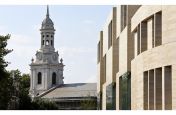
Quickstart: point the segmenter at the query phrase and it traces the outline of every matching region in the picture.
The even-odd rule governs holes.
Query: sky
[[[102,29],[107,17],[112,9],[112,6],[94,5],[90,6],[86,5],[73,5],[75,6],[67,5],[50,5],[49,8],[50,13],[50,17],[54,23],[54,26],[56,30],[55,35],[55,50],[58,51],[60,58],[63,58],[63,63],[65,64],[64,71],[64,83],[84,83],[97,82],[97,59],[97,44],[99,33]],[[10,62],[9,67],[8,65],[7,70],[12,70],[19,69],[23,73],[30,73],[30,68],[29,64],[31,63],[32,56],[35,60],[36,51],[40,49],[40,30],[41,24],[46,15],[46,5],[0,5],[0,35],[10,34],[11,36],[10,41],[9,39],[7,49],[13,49],[13,52],[9,54],[5,57],[6,61]]]

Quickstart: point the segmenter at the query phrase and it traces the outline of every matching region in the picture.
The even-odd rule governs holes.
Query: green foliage
[[[34,99],[34,101],[32,102],[32,106],[33,108],[31,109],[40,110],[57,110],[58,108],[57,104],[54,102],[47,100],[39,98],[38,98]]]
[[[9,34],[5,36],[0,36],[0,73],[1,71],[0,76],[1,74],[0,78],[4,76],[1,76],[5,74],[6,75],[5,67],[9,66],[8,65],[8,61],[7,63],[4,59],[4,55],[5,56],[13,50],[6,49],[7,44],[7,40],[11,39],[10,38],[10,35]]]
[[[4,68],[8,66],[8,62],[5,61],[4,56],[5,56],[13,50],[10,50],[6,49],[7,43],[7,42],[10,38],[10,35],[5,35],[7,36],[0,36],[0,109],[7,109],[8,105],[8,103],[11,97],[11,93],[13,89],[12,84],[11,86],[12,82],[12,78],[11,80],[9,73],[5,70],[7,69]]]
[[[91,98],[91,97],[89,94],[87,97],[87,101],[86,99],[81,101],[81,109],[84,110],[96,110],[97,108],[97,99]]]
[[[30,77],[29,74],[25,74],[21,75],[21,72],[17,69],[18,70],[13,70],[9,72],[13,78],[13,88],[14,86],[12,93],[13,97],[17,97],[18,101],[16,100],[15,104],[16,103],[18,103],[18,106],[16,107],[11,107],[13,105],[9,105],[10,107],[9,109],[30,109],[32,104],[31,103],[31,99],[28,94],[29,93],[29,89],[30,83],[29,85],[30,81]],[[13,101],[13,99],[10,100]],[[11,101],[10,104],[12,104]]]
[[[15,91],[19,94],[17,95],[19,99],[19,107],[16,109],[25,110],[54,110],[58,109],[56,104],[54,102],[50,102],[50,101],[39,98],[36,98],[32,101],[30,96],[28,95],[29,91],[30,83],[30,78],[29,74],[25,74],[21,75],[21,72],[18,70],[14,70],[10,72],[12,74],[13,73],[15,77],[15,81],[19,83],[18,90],[19,91]]]

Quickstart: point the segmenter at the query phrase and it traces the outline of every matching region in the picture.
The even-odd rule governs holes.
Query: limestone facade
[[[176,33],[176,10],[175,6],[149,6],[122,5],[113,8],[102,31],[101,30],[98,45],[98,61],[97,65],[98,69],[98,74],[97,93],[99,94],[99,98],[100,109],[146,109],[160,109],[176,109],[176,88],[174,85],[176,81],[176,59],[176,54],[174,50],[176,46],[175,39]],[[109,99],[113,99],[117,103],[109,105]],[[112,94],[109,93],[107,88],[112,84],[112,89],[111,87]],[[112,29],[108,29],[111,25]]]

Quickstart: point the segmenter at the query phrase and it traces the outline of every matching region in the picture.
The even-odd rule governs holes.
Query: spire
[[[49,15],[49,6],[47,4],[47,12],[46,16],[48,19]]]

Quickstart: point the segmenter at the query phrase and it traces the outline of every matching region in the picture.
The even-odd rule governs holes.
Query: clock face
[[[41,60],[42,60],[42,54],[39,53],[37,56],[38,59]]]
[[[55,53],[52,57],[55,62],[57,59],[57,55]]]

